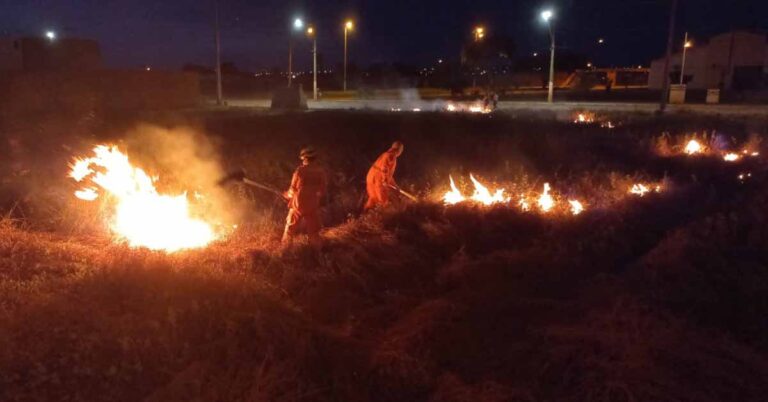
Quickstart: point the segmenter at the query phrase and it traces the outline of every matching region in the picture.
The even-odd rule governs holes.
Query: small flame
[[[555,203],[553,197],[549,194],[550,188],[549,183],[544,183],[544,188],[542,193],[538,200],[538,204],[540,209],[545,213],[549,211],[553,208]]]
[[[577,200],[569,200],[569,202],[571,206],[571,211],[573,215],[578,215],[585,210],[583,206],[582,203]]]
[[[587,124],[594,123],[595,119],[595,117],[594,113],[590,112],[579,112],[574,119],[574,123],[579,124]]]
[[[684,152],[689,155],[699,154],[703,152],[703,146],[696,140],[690,140],[686,145],[684,149]]]
[[[510,201],[509,197],[504,197],[504,189],[497,189],[495,193],[491,194],[487,188],[474,178],[472,174],[470,174],[470,178],[474,185],[475,189],[471,199],[477,202],[481,203],[485,205],[490,205],[498,203],[505,203]]]
[[[634,184],[630,190],[629,193],[637,195],[641,197],[642,197],[651,190],[645,185],[643,184]],[[657,192],[661,189],[657,185]]]
[[[736,153],[728,153],[723,156],[724,161],[732,162],[736,161],[740,159],[740,155],[739,155]]]
[[[445,193],[443,198],[445,203],[449,205],[453,205],[465,201],[466,199],[457,188],[453,179],[449,174],[449,176],[451,191]]]
[[[525,212],[530,211],[530,205],[527,201],[524,194],[521,194],[519,203],[517,204],[520,206],[521,210]]]

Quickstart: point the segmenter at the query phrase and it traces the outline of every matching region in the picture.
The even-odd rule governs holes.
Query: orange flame
[[[686,145],[684,149],[684,152],[689,155],[700,154],[704,152],[704,148],[697,140],[693,139],[686,144]]]
[[[554,207],[555,203],[553,197],[549,194],[550,188],[549,183],[544,183],[544,187],[543,191],[541,195],[538,199],[538,205],[542,212],[548,212]]]
[[[573,215],[578,215],[583,212],[585,208],[584,207],[582,203],[577,200],[569,200],[569,204],[571,205],[571,211]]]
[[[451,191],[447,192],[446,193],[443,198],[446,204],[453,205],[465,201],[466,199],[457,188],[453,179],[449,174],[449,176]]]

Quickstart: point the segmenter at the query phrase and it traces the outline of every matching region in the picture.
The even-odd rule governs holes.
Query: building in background
[[[88,71],[101,69],[103,65],[101,52],[98,42],[94,40],[70,38],[54,39],[31,37],[22,37],[18,38],[0,38],[0,71]]]
[[[765,34],[747,31],[734,31],[712,37],[708,42],[693,42],[693,46],[687,49],[685,62],[684,81],[690,89],[754,90],[768,89],[768,39]],[[663,83],[664,57],[652,62],[649,78],[649,88],[661,90]],[[679,83],[681,71],[682,52],[680,51],[672,55],[670,63],[670,77],[673,84]]]

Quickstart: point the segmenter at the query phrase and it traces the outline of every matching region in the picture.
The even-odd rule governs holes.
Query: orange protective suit
[[[376,207],[388,205],[392,196],[395,191],[391,186],[398,187],[394,179],[394,175],[397,164],[397,159],[403,149],[394,146],[382,154],[375,162],[369,170],[366,179],[366,186],[368,198],[364,208],[366,211]]]
[[[290,188],[285,195],[289,198],[289,209],[283,237],[284,241],[300,233],[302,228],[310,238],[311,242],[319,242],[319,232],[322,226],[319,211],[322,198],[325,194],[327,185],[327,178],[324,169],[311,162],[307,162],[298,167],[293,175]]]

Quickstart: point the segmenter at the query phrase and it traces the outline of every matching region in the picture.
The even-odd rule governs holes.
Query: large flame
[[[80,183],[88,177],[95,186],[87,186],[75,192],[75,196],[86,201],[93,201],[99,197],[99,191],[106,191],[114,205],[114,209],[108,219],[111,230],[121,239],[125,240],[132,246],[172,252],[185,249],[202,247],[215,240],[217,236],[210,223],[191,217],[189,204],[185,194],[175,195],[167,195],[159,194],[154,185],[156,178],[152,178],[141,169],[133,166],[126,155],[115,146],[98,145],[93,151],[95,156],[87,158],[77,158],[71,167],[70,176]]]

